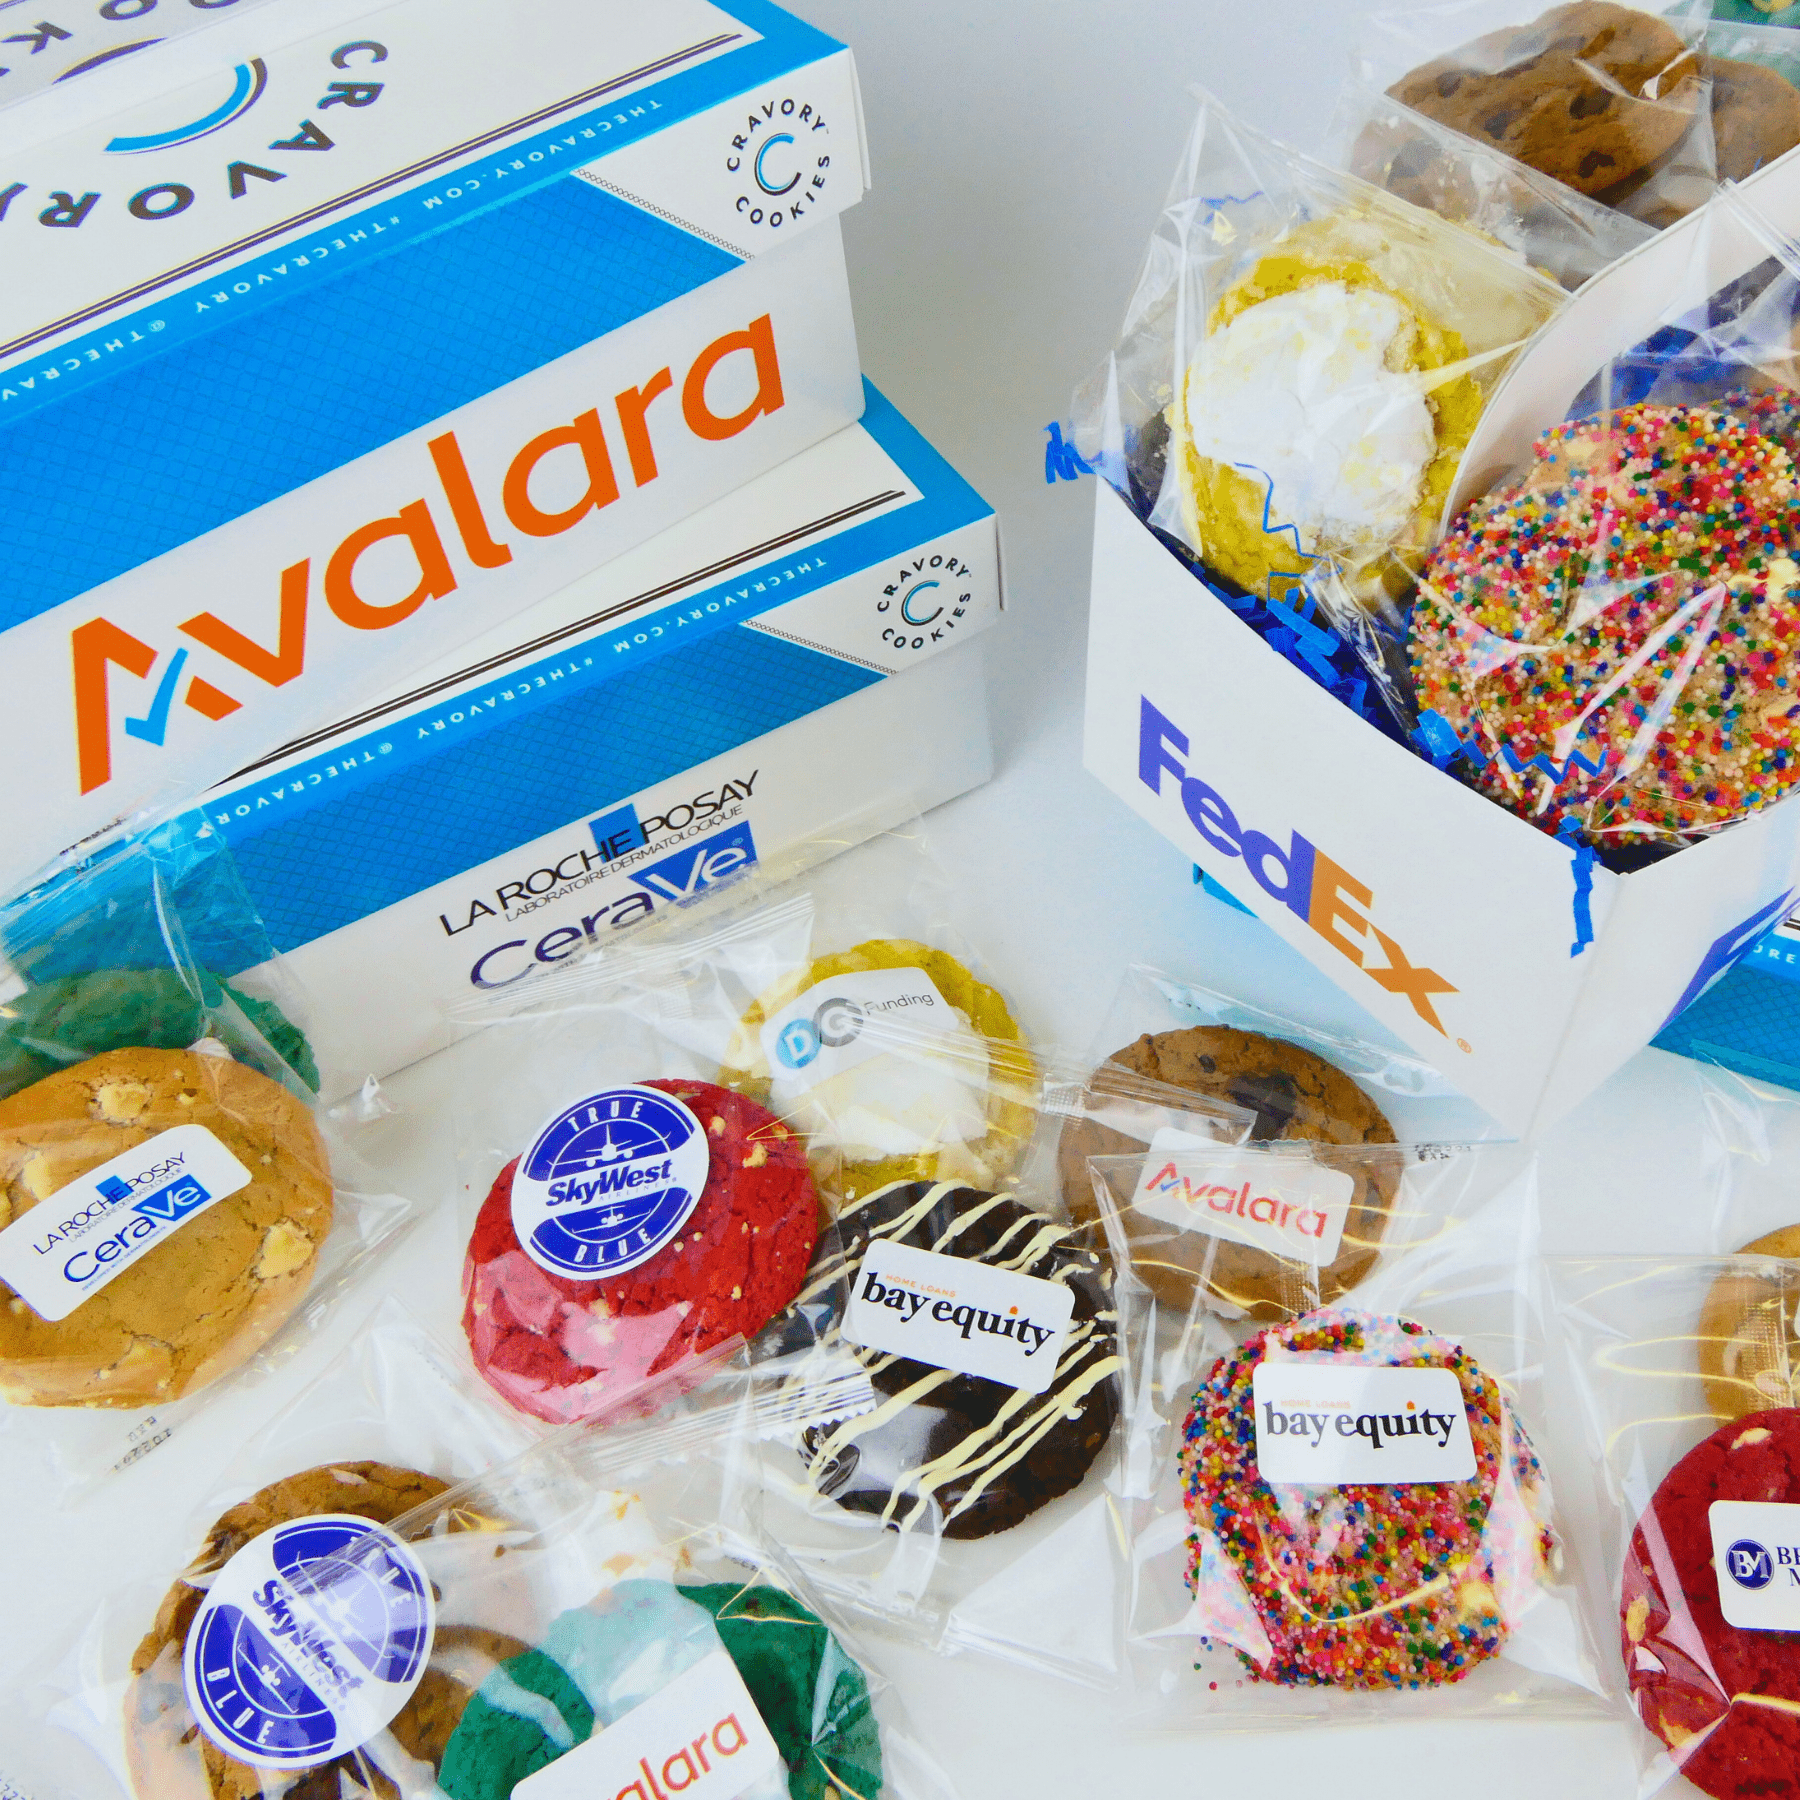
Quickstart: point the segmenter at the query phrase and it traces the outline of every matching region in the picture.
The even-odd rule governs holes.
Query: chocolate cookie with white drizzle
[[[1051,1384],[1041,1393],[841,1341],[867,1368],[879,1399],[873,1411],[810,1429],[801,1440],[810,1485],[845,1508],[875,1515],[890,1529],[934,1531],[948,1538],[977,1538],[1005,1531],[1080,1483],[1107,1443],[1120,1408],[1120,1369],[1111,1268],[1101,1255],[1084,1246],[1082,1231],[1016,1199],[950,1183],[893,1182],[845,1206],[838,1219],[839,1247],[822,1255],[809,1285],[814,1294],[842,1281],[852,1292],[867,1249],[876,1241],[895,1242],[1064,1285],[1074,1301]]]

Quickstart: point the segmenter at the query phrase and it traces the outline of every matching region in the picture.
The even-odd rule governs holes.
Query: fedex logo
[[[302,678],[326,637],[334,650],[405,623],[429,603],[529,552],[531,541],[557,538],[621,499],[623,475],[639,490],[659,478],[658,439],[680,429],[708,443],[733,439],[786,403],[771,315],[766,314],[702,347],[679,382],[669,366],[613,396],[605,411],[591,405],[571,419],[551,420],[512,455],[496,496],[480,493],[454,430],[432,438],[424,447],[429,465],[416,470],[417,494],[356,528],[323,557],[298,560],[281,571],[260,623],[200,611],[175,626],[180,641],[148,642],[105,615],[86,620],[70,632],[79,793],[88,795],[110,782],[122,735],[160,748],[181,716],[223,722],[266,691]],[[713,405],[728,380],[735,398],[754,378],[754,391],[743,405],[723,414]]]
[[[1223,796],[1187,768],[1190,740],[1144,696],[1140,696],[1139,779],[1155,794],[1163,794],[1165,776],[1173,779],[1184,813],[1202,840],[1222,857],[1242,858],[1247,870],[1266,896],[1289,909],[1321,938],[1387,992],[1403,996],[1426,1025],[1448,1036],[1433,999],[1459,991],[1433,969],[1413,964],[1398,943],[1373,922],[1374,896],[1370,889],[1295,830],[1285,847],[1260,831],[1244,826]]]

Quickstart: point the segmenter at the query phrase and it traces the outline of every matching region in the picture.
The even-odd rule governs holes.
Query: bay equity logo
[[[1201,840],[1220,856],[1241,859],[1262,893],[1292,912],[1326,943],[1386,991],[1404,998],[1422,1021],[1439,1033],[1449,1035],[1434,1002],[1459,990],[1432,968],[1413,963],[1400,944],[1374,922],[1375,891],[1294,830],[1285,846],[1263,832],[1243,824],[1224,796],[1189,768],[1190,739],[1145,697],[1140,696],[1139,778],[1155,795],[1164,793],[1164,777],[1171,777],[1185,814]]]
[[[103,613],[70,631],[78,789],[85,796],[110,782],[121,737],[162,748],[178,715],[219,723],[265,693],[303,678],[320,635],[377,634],[403,624],[427,606],[529,551],[532,541],[555,539],[623,500],[614,444],[621,446],[633,491],[659,479],[657,438],[680,430],[708,444],[731,440],[785,405],[781,365],[771,314],[764,314],[702,346],[678,380],[670,365],[618,393],[607,407],[612,432],[597,405],[564,419],[550,419],[512,455],[496,495],[480,493],[455,430],[431,438],[389,491],[388,509],[355,528],[325,554],[292,562],[269,580],[262,598],[248,597],[262,620],[231,622],[208,608],[178,623],[176,640],[149,641]],[[709,401],[709,384],[721,369],[739,395],[753,374],[755,390],[737,410],[721,415]]]

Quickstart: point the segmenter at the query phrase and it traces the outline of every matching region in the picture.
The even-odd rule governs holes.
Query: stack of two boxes
[[[581,954],[654,910],[822,831],[934,804],[984,780],[991,766],[980,636],[1002,604],[992,512],[860,374],[837,219],[868,185],[858,89],[850,52],[762,0],[544,0],[500,18],[481,0],[267,0],[178,33],[112,22],[6,44],[36,89],[0,112],[0,500],[7,541],[0,619],[14,702],[0,717],[14,877],[144,804],[201,792],[279,946],[318,992],[382,993],[382,1008],[332,1007],[315,1024],[328,1087],[400,1067],[447,1040],[446,1007]]]

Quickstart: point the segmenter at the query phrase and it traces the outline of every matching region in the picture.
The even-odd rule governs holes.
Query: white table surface
[[[1353,1003],[1255,923],[1201,897],[1185,860],[1080,769],[1080,709],[1091,498],[1087,488],[1043,485],[1043,428],[1108,346],[1193,109],[1185,84],[1202,80],[1253,122],[1304,144],[1323,125],[1362,5],[1281,0],[799,0],[795,9],[854,46],[866,101],[875,190],[847,221],[847,243],[867,371],[1000,510],[1006,532],[1011,614],[990,642],[999,771],[991,785],[934,813],[930,823],[942,858],[967,876],[977,942],[1026,1019],[1048,1042],[1087,1046],[1127,962],[1148,959],[1338,1029],[1371,1029]],[[1112,1699],[989,1662],[893,1652],[915,1723],[971,1800],[1072,1800],[1091,1795],[1279,1790],[1373,1800],[1406,1786],[1477,1800],[1532,1794],[1623,1800],[1635,1787],[1627,1723],[1501,1723],[1146,1738],[1124,1730]],[[241,1437],[321,1367],[368,1308],[360,1299],[270,1387],[229,1396],[170,1447],[69,1515],[18,1468],[0,1461],[0,1692],[70,1637],[79,1621],[114,1584],[184,1561],[193,1505]],[[1584,1251],[1705,1248],[1685,1179],[1701,1124],[1687,1065],[1647,1051],[1542,1144],[1549,1249]],[[459,1247],[447,1207],[383,1269],[380,1284],[402,1294],[454,1290]],[[391,1084],[408,1111],[388,1127],[396,1177],[433,1167],[430,1063]]]

